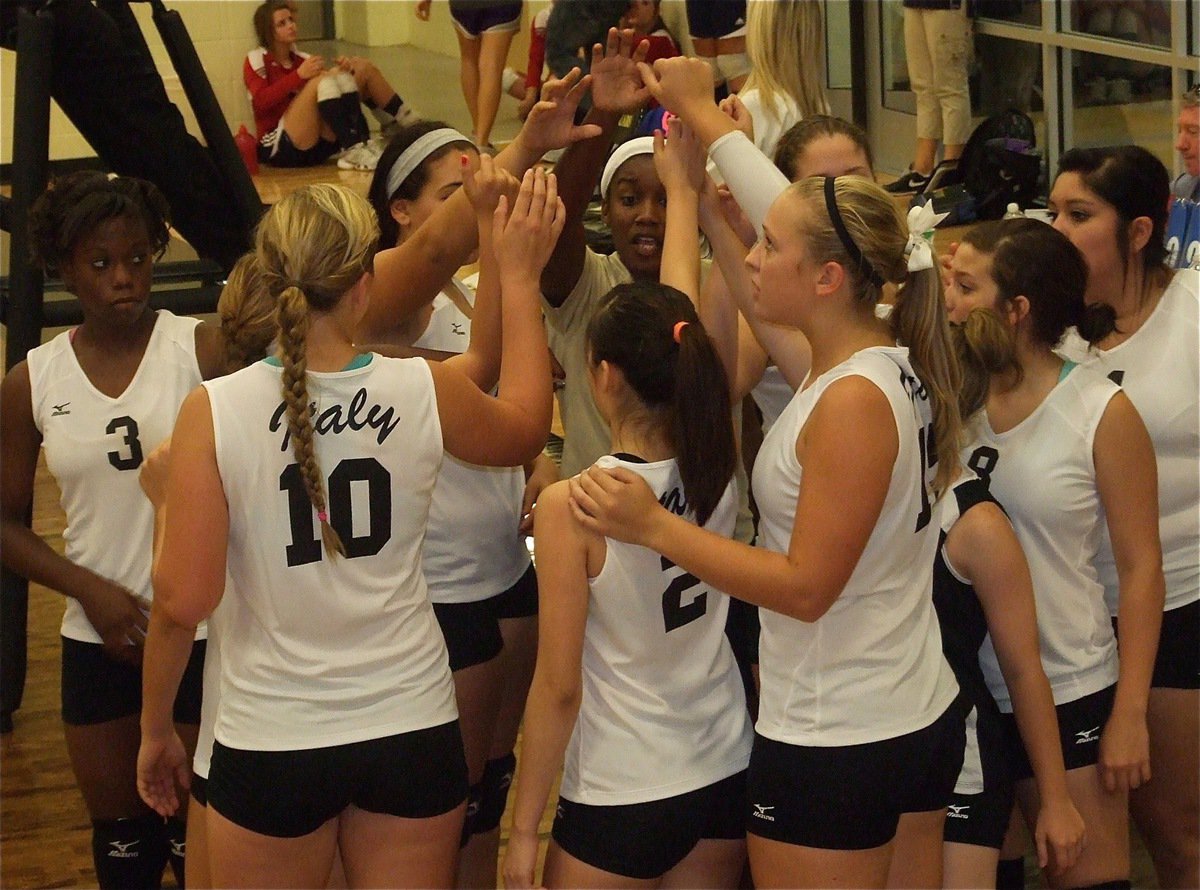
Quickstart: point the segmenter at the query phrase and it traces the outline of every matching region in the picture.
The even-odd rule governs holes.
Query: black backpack
[[[1041,169],[1041,155],[1036,149],[1036,138],[1033,123],[1029,116],[1013,108],[986,119],[974,129],[955,168],[934,179],[922,194],[913,197],[913,205],[933,201],[936,212],[950,214],[941,225],[955,225],[973,221],[1002,218],[1009,203],[1028,206],[1036,196]]]

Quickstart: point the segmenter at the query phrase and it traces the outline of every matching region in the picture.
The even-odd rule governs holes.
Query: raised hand
[[[728,96],[720,102],[718,107],[733,121],[736,127],[744,133],[752,143],[754,139],[754,131],[753,116],[736,93]]]
[[[652,96],[670,111],[684,118],[699,105],[712,105],[714,88],[712,70],[707,63],[699,59],[680,56],[673,58],[656,60],[653,67],[641,61],[638,65],[642,80]]]
[[[557,181],[555,175],[538,167],[526,172],[510,214],[507,197],[501,197],[493,217],[493,231],[494,247],[502,279],[530,279],[537,281],[552,252],[565,221],[565,209],[557,193]]]
[[[502,195],[507,195],[510,201],[517,195],[521,182],[511,173],[497,166],[489,155],[462,154],[461,161],[464,168],[464,191],[479,218],[491,217]]]
[[[540,100],[533,105],[517,138],[522,145],[539,157],[549,151],[562,148],[575,142],[600,135],[603,129],[597,124],[575,125],[575,115],[581,100],[591,86],[592,80],[590,76],[584,77],[579,68],[574,68],[562,79],[550,79],[542,87]]]
[[[648,41],[638,39],[632,29],[610,28],[605,46],[596,43],[593,48],[590,75],[592,79],[592,94],[594,107],[601,111],[624,113],[636,111],[648,102],[650,97],[639,70],[643,65],[649,46]]]
[[[668,195],[678,191],[688,191],[699,194],[705,184],[707,154],[693,133],[681,119],[671,121],[670,134],[665,137],[662,131],[656,130],[654,136],[654,165]]]

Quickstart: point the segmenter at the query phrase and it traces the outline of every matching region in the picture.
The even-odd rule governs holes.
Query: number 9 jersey
[[[202,379],[196,356],[195,330],[199,320],[160,310],[138,369],[124,392],[114,399],[97,390],[83,371],[72,347],[72,332],[65,332],[27,354],[34,422],[42,437],[47,466],[59,486],[67,525],[63,533],[66,558],[146,599],[152,599],[151,576],[154,510],[140,486],[138,471],[145,456],[171,435],[181,403]],[[93,644],[103,643],[77,600],[68,596],[61,631],[63,637]],[[202,624],[196,638],[205,636]]]
[[[207,384],[213,418],[217,463],[229,509],[228,573],[231,583],[224,600],[220,707],[214,737],[227,747],[260,751],[298,750],[348,744],[446,724],[457,716],[446,650],[428,599],[421,561],[421,544],[443,447],[432,375],[424,359],[389,359],[367,353],[339,372],[306,375],[314,428],[314,452],[325,480],[329,519],[345,546],[346,557],[331,559],[322,548],[316,512],[306,494],[289,433],[278,361],[271,358]]]

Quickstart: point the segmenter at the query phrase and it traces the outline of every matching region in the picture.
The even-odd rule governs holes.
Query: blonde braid
[[[324,550],[331,557],[346,555],[341,539],[328,520],[323,476],[315,452],[313,438],[315,433],[307,388],[306,369],[306,340],[309,327],[309,318],[306,299],[300,287],[291,284],[280,294],[277,313],[280,356],[282,367],[282,393],[286,406],[288,425],[295,457],[310,500],[319,517]]]

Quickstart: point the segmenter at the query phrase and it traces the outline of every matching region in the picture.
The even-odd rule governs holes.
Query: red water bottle
[[[242,123],[234,139],[243,161],[250,175],[258,174],[257,141],[247,130],[246,126]]]

